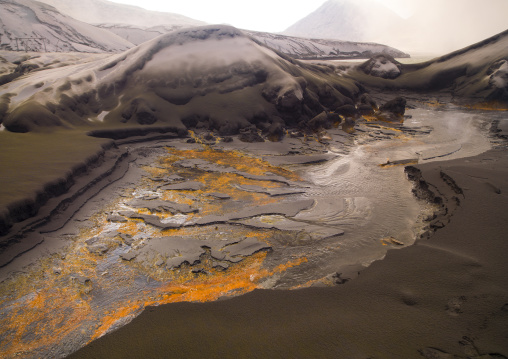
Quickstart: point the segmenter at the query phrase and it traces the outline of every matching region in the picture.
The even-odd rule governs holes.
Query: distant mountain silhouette
[[[349,41],[357,41],[382,43],[410,53],[442,54],[460,49],[476,42],[494,35],[508,28],[508,1],[498,0],[486,0],[482,1],[474,0],[430,0],[416,3],[415,13],[409,19],[404,19],[386,7],[374,0],[329,0],[315,11],[297,22],[282,33],[288,35],[315,38],[337,39]]]
[[[394,28],[401,25],[404,21],[401,17],[383,5],[373,0],[356,1],[348,0],[329,0],[315,11],[288,28],[282,33],[289,35],[305,37],[346,40],[347,41],[373,41],[373,31],[378,32],[385,32],[390,31]]]

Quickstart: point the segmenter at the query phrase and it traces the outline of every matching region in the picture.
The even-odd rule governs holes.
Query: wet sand
[[[91,343],[68,358],[78,358],[317,358],[503,358],[508,356],[508,262],[506,258],[508,247],[506,224],[508,220],[508,158],[506,150],[494,149],[476,157],[418,165],[422,178],[436,197],[441,197],[446,209],[433,221],[436,232],[428,239],[420,239],[415,245],[399,250],[391,250],[383,260],[377,261],[361,272],[357,279],[335,287],[302,289],[293,291],[257,290],[242,296],[220,301],[203,303],[180,303],[148,308],[129,324]],[[444,228],[439,224],[449,220]]]

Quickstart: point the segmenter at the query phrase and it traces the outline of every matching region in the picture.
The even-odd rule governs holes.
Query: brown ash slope
[[[420,92],[426,92],[447,91],[459,98],[474,99],[478,101],[498,101],[508,103],[508,30],[465,48],[423,63],[413,64],[402,64],[387,56],[380,55],[359,66],[356,72],[349,74],[354,78],[369,87],[396,90],[408,90]]]
[[[98,130],[118,131],[127,127],[166,127],[183,135],[188,128],[202,128],[219,131],[221,135],[233,134],[244,128],[257,126],[263,129],[275,123],[293,125],[310,119],[324,110],[332,110],[345,104],[351,104],[360,91],[355,82],[338,77],[329,68],[305,65],[284,57],[256,43],[237,29],[226,26],[209,26],[178,31],[162,36],[129,51],[92,66],[88,65],[65,74],[41,72],[11,85],[4,93],[13,93],[3,124],[8,131],[27,132],[50,127],[70,127],[83,126]],[[38,90],[27,89],[37,84]]]

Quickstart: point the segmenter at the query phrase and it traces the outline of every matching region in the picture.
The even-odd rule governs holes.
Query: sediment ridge
[[[4,207],[0,209],[0,235],[6,235],[14,224],[25,220],[36,215],[41,207],[51,198],[59,196],[65,193],[74,185],[76,178],[85,174],[95,167],[101,164],[104,159],[105,154],[107,150],[114,146],[112,141],[103,145],[101,150],[87,158],[84,162],[74,165],[68,172],[65,177],[58,178],[45,184],[41,185],[41,189],[35,193],[27,194],[27,197],[12,203],[8,203]],[[0,247],[3,247],[3,241],[0,239]]]
[[[128,163],[134,160],[127,150],[119,150],[114,142],[108,142],[99,152],[89,157],[86,162],[74,166],[65,178],[60,178],[46,185],[33,197],[9,205],[1,218],[3,235],[0,239],[0,267],[7,265],[15,258],[39,244],[44,240],[42,235],[56,230],[64,226],[72,217],[88,200],[96,195],[105,187],[123,177],[128,169]],[[38,235],[34,233],[37,229]]]

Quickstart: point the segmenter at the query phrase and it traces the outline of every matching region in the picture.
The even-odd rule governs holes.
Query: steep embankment
[[[456,97],[474,99],[478,101],[497,101],[508,103],[508,30],[495,36],[465,48],[427,62],[416,64],[402,64],[387,56],[374,58],[363,64],[350,74],[355,79],[368,86],[396,90],[404,89],[421,92],[441,91],[445,90],[450,92]]]

